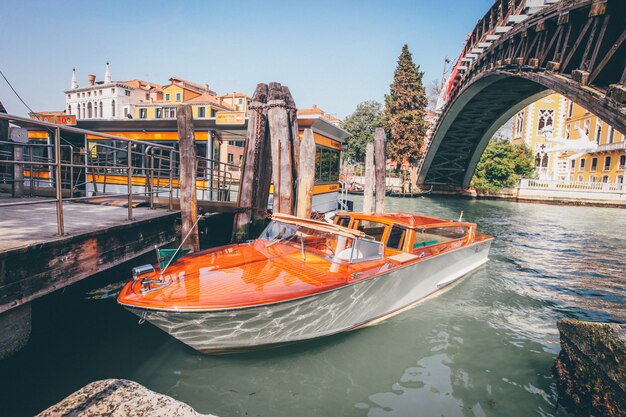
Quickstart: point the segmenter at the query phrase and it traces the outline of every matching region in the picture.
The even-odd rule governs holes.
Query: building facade
[[[77,120],[86,119],[119,119],[132,118],[135,112],[135,104],[145,100],[158,100],[162,95],[162,87],[157,84],[140,80],[120,81],[112,81],[109,64],[107,63],[103,81],[96,81],[96,75],[88,74],[88,85],[81,87],[78,83],[75,70],[73,70],[70,89],[64,91],[66,100],[65,109],[66,114],[76,116]]]
[[[528,106],[513,117],[512,130],[512,143],[517,144],[524,143],[532,149],[535,156],[537,175],[539,179],[578,182],[624,183],[626,164],[626,143],[623,135],[581,106],[558,94],[551,94]]]

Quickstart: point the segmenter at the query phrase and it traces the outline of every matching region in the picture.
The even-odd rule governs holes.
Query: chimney
[[[111,75],[110,71],[109,62],[108,63],[107,61],[105,70],[104,83],[106,84],[111,83]]]
[[[71,87],[73,89],[75,89],[79,87],[77,80],[76,75],[75,69],[74,68],[72,72]]]
[[[92,74],[89,74],[88,77],[89,85],[94,87],[95,83],[96,76]]]

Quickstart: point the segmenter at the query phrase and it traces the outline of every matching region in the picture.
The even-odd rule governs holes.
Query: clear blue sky
[[[332,1],[133,1],[52,1],[2,0],[0,22],[0,68],[27,103],[36,111],[62,110],[64,106],[64,89],[69,88],[72,68],[76,68],[80,85],[87,85],[86,74],[93,73],[102,81],[106,61],[110,61],[113,80],[140,79],[163,84],[173,75],[203,84],[207,83],[219,94],[241,91],[251,95],[257,83],[275,81],[289,86],[300,109],[316,105],[342,119],[351,113],[359,102],[366,100],[384,101],[402,45],[407,42],[416,62],[425,73],[424,82],[440,78],[444,56],[457,57],[467,34],[492,4],[494,0]],[[0,78],[0,99],[10,113],[24,115],[27,111],[10,90],[4,80]]]

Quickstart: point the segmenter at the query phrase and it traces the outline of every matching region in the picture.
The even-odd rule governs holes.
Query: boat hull
[[[394,269],[386,273],[329,291],[293,300],[254,307],[213,311],[170,311],[141,309],[126,306],[129,310],[202,353],[223,353],[269,347],[345,332],[374,323],[401,311],[424,298],[437,292],[483,264],[487,261],[491,240],[486,240]]]

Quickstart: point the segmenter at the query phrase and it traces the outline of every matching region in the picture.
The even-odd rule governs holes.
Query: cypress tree
[[[387,157],[397,162],[399,167],[405,160],[414,168],[420,157],[420,150],[424,141],[428,125],[425,119],[427,100],[424,86],[422,82],[423,73],[414,63],[408,47],[405,43],[402,49],[394,75],[393,82],[390,86],[390,94],[385,96],[385,108],[384,112],[385,128],[388,137],[387,146]]]

